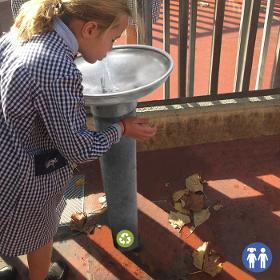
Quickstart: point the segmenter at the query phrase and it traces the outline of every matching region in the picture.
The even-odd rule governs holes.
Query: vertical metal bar
[[[241,76],[244,68],[244,56],[245,50],[247,43],[246,43],[248,39],[248,29],[250,10],[251,4],[251,0],[245,0],[243,2],[241,19],[239,35],[238,50],[236,65],[234,82],[233,91],[236,92],[240,91],[241,80]]]
[[[210,69],[209,86],[209,93],[210,95],[214,95],[218,93],[218,82],[219,76],[220,58],[221,54],[222,38],[223,24],[224,20],[225,4],[225,0],[216,0],[215,9],[214,19],[213,30],[212,42],[211,55]]]
[[[188,76],[188,89],[187,94],[190,98],[194,96],[194,85],[195,65],[195,55],[196,35],[197,15],[197,0],[192,0],[190,6],[190,35],[189,40],[190,44],[189,55]]]
[[[150,0],[144,0],[144,18],[145,36],[145,44],[148,45],[152,45],[152,1]]]
[[[137,5],[136,6],[136,16],[138,28],[137,37],[137,43],[140,44],[145,44],[145,39],[144,22],[143,18],[144,10],[144,0],[136,0]]]
[[[250,83],[251,73],[253,62],[254,53],[258,24],[260,8],[261,4],[261,0],[255,0],[253,1],[252,2],[252,6],[250,20],[249,31],[248,42],[246,50],[246,56],[244,70],[243,75],[242,86],[241,90],[244,91],[248,91],[249,89]]]
[[[279,28],[278,34],[277,45],[275,53],[274,65],[273,66],[271,82],[271,88],[276,88],[280,87],[280,30]]]
[[[138,43],[141,44],[152,45],[152,4],[151,0],[137,0],[137,19],[139,27],[138,30]]]
[[[163,5],[164,15],[163,30],[164,34],[163,39],[164,50],[168,53],[170,53],[170,0],[164,0]],[[164,90],[163,88],[164,95],[164,99],[170,99],[170,77],[169,77],[164,85]]]
[[[187,48],[188,26],[188,18],[189,0],[179,0],[179,31],[178,46],[179,44],[178,51],[178,66],[179,70],[178,81],[178,96],[181,97],[185,97],[186,95],[186,68]]]
[[[271,27],[272,20],[273,16],[273,12],[275,1],[276,0],[268,0],[267,6],[266,15],[263,33],[261,48],[259,61],[257,73],[255,90],[256,89],[257,90],[262,88],[263,78],[265,65],[267,54],[269,42]]]

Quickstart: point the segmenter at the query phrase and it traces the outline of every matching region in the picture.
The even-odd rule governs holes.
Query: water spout
[[[107,91],[106,90],[106,86],[104,77],[101,77],[100,80],[101,85],[101,89],[102,93],[106,93]]]
[[[101,90],[102,93],[111,93],[118,92],[119,90],[119,88],[114,85],[114,81],[113,81],[111,72],[110,68],[108,64],[108,59],[104,58],[100,63],[102,68],[102,77],[100,78]]]

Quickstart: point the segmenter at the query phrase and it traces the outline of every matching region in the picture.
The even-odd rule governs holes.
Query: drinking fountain
[[[106,58],[102,61],[98,61],[94,64],[87,63],[82,57],[77,58],[75,61],[78,68],[83,74],[84,95],[86,104],[90,106],[93,115],[95,130],[101,130],[127,117],[136,115],[137,100],[151,93],[163,84],[171,73],[173,66],[173,60],[167,53],[163,51],[150,46],[142,45],[126,45],[114,47],[108,54]],[[136,140],[123,136],[119,143],[115,144],[105,155],[100,158],[101,170],[104,189],[106,196],[108,208],[107,212],[109,225],[112,231],[112,235],[115,247],[122,251],[129,251],[139,247],[137,204],[137,177],[136,154]],[[120,246],[116,239],[119,232],[127,230],[133,234],[134,238],[134,242],[128,247],[124,246]]]

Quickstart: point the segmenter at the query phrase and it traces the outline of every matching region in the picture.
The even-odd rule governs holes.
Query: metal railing
[[[257,70],[255,89],[259,92],[262,88],[264,76],[264,69],[266,62],[270,37],[274,10],[277,0],[243,0],[240,20],[235,71],[232,93],[241,92],[248,92],[250,89],[251,76],[256,44],[256,37],[259,23],[260,9],[264,7],[266,11],[260,52]],[[179,6],[178,19],[178,56],[176,60],[178,61],[178,98],[193,97],[194,93],[196,52],[198,4],[199,0],[162,0],[163,10],[163,46],[164,50],[170,53],[170,7],[172,2]],[[226,5],[227,0],[214,0],[214,10],[212,30],[212,39],[210,65],[208,89],[207,95],[213,96],[218,94],[221,54]],[[151,45],[153,37],[152,31],[151,6],[151,0],[138,0],[138,7],[144,20],[145,30],[142,43]],[[271,89],[280,87],[280,33],[279,31],[274,57],[274,63],[271,73],[271,81],[270,85]],[[165,85],[163,99],[170,99],[170,79]],[[266,95],[270,90],[266,89]],[[271,91],[271,93],[276,93],[276,91]],[[207,0],[203,1],[207,4]]]

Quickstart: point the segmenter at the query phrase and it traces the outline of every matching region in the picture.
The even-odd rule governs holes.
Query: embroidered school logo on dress
[[[56,163],[58,163],[58,159],[56,157],[52,159],[51,159],[46,162],[46,169],[50,168],[50,167],[54,168]]]
[[[257,273],[266,271],[270,266],[272,262],[272,253],[269,247],[262,243],[258,242],[259,243],[253,243],[248,245],[244,250],[242,256],[242,261],[245,267],[251,272]]]
[[[60,154],[58,150],[53,149],[51,150],[43,151],[39,153],[34,156],[35,166],[35,175],[38,176],[45,175],[55,171],[67,165],[67,162],[65,158]]]

